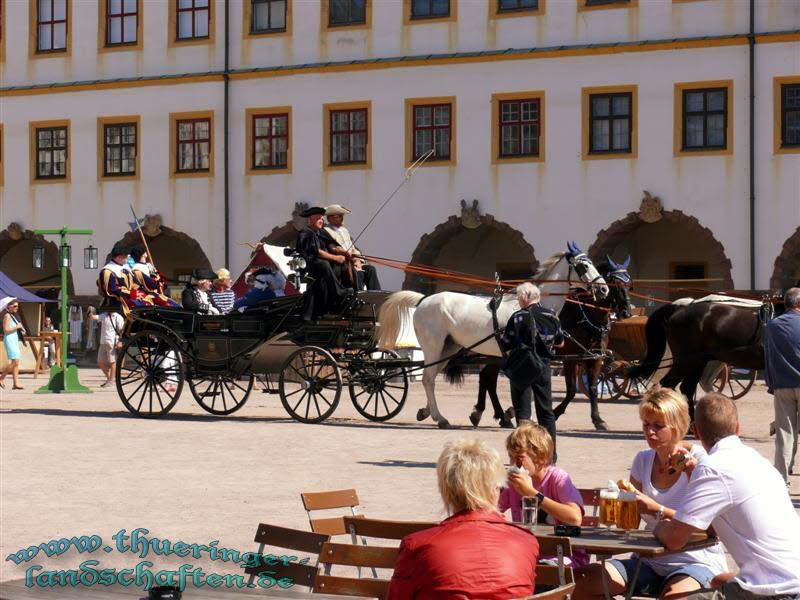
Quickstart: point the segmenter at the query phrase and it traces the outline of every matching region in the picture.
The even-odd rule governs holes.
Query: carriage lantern
[[[84,269],[96,269],[98,266],[98,250],[90,244],[88,247],[84,249]]]
[[[71,246],[67,245],[62,245],[60,248],[60,266],[69,268],[71,265]]]
[[[33,247],[32,258],[32,267],[35,269],[42,269],[44,265],[44,247],[40,245],[36,245]]]

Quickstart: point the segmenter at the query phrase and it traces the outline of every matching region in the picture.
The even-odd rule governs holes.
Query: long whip
[[[405,171],[401,182],[383,203],[364,227],[355,239],[352,240],[349,250],[354,247],[359,238],[363,235],[368,228],[377,217],[383,209],[391,200],[401,188],[406,183],[410,180],[413,175],[424,162],[433,155],[434,151],[435,150],[431,149],[430,150],[413,162]]]

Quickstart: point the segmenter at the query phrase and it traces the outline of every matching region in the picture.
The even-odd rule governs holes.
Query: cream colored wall
[[[489,16],[497,0],[457,0],[457,21],[404,25],[402,0],[373,0],[371,29],[322,30],[319,0],[292,0],[292,35],[263,36],[242,39],[244,0],[230,0],[231,68],[272,66],[383,57],[514,48],[545,47],[565,45],[671,39],[690,36],[747,33],[749,20],[748,2],[737,0],[710,0],[683,2],[668,0],[638,0],[627,6],[585,11],[577,10],[584,0],[545,0],[544,15],[494,19]],[[214,42],[209,44],[173,46],[168,45],[168,2],[164,0],[144,0],[143,50],[98,53],[98,1],[72,0],[72,54],[66,58],[56,54],[34,59],[28,59],[28,1],[4,2],[3,17],[6,21],[6,62],[0,65],[0,78],[4,86],[214,71],[224,68],[224,0],[215,0]],[[756,12],[756,32],[797,30],[800,26],[800,3],[783,0],[758,0]]]

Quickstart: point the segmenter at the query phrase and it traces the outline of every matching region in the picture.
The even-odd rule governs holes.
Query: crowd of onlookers
[[[696,441],[685,440],[690,428],[688,404],[682,395],[668,388],[649,391],[638,405],[646,447],[633,458],[630,479],[645,528],[671,552],[639,562],[637,557],[593,563],[585,552],[575,551],[565,561],[573,570],[576,585],[573,600],[604,597],[604,582],[610,595],[628,593],[674,600],[681,598],[800,600],[800,520],[780,473],[767,460],[740,440],[736,404],[721,394],[708,394],[697,403],[693,431]],[[388,594],[389,599],[490,599],[521,598],[536,592],[536,565],[552,558],[540,556],[537,539],[530,529],[516,525],[521,521],[523,499],[536,498],[542,523],[579,525],[584,515],[583,499],[567,472],[552,464],[553,442],[546,428],[524,421],[506,439],[509,467],[504,467],[498,452],[483,441],[464,439],[446,444],[437,462],[438,489],[450,517],[435,527],[408,536],[403,539]],[[717,544],[683,551],[698,532],[717,537]],[[725,550],[736,564],[737,572],[729,570]],[[502,514],[510,510],[510,521]]]

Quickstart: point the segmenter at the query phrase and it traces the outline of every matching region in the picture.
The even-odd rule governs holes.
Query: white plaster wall
[[[738,47],[362,71],[234,81],[231,88],[231,271],[244,267],[249,249],[238,242],[255,241],[287,221],[295,202],[343,203],[355,211],[347,220],[352,232],[358,232],[402,178],[404,170],[404,98],[456,95],[457,165],[423,167],[386,208],[359,243],[365,251],[392,258],[409,259],[421,236],[460,210],[459,200],[479,198],[482,210],[522,231],[540,259],[562,249],[568,238],[590,246],[599,230],[638,208],[643,189],[661,197],[666,208],[682,210],[713,231],[733,263],[734,284],[740,288],[749,286],[748,209],[747,47]],[[0,229],[17,220],[29,227],[91,226],[99,230],[93,241],[103,251],[126,232],[130,202],[142,213],[162,213],[164,224],[196,238],[215,267],[223,263],[222,84],[206,83],[2,98],[0,106],[3,125],[5,185],[0,190]],[[800,43],[758,45],[757,162],[757,286],[766,288],[780,247],[800,223],[800,155],[772,155],[773,116],[772,77],[800,73]],[[673,94],[674,82],[734,79],[733,155],[673,157]],[[581,160],[581,86],[638,84],[638,159]],[[491,93],[545,90],[546,161],[536,164],[491,166]],[[372,170],[322,171],[323,103],[371,100]],[[245,175],[245,108],[292,105],[293,174]],[[215,109],[215,177],[190,179],[169,179],[168,113]],[[97,182],[96,117],[141,114],[141,176],[139,182]],[[29,185],[28,121],[71,118],[71,184]],[[76,267],[74,272],[78,293],[94,293],[94,275]],[[381,274],[387,288],[399,288],[403,274],[385,269]]]
[[[458,0],[457,22],[403,25],[403,0],[373,0],[372,29],[364,30],[322,31],[320,21],[320,3],[316,0],[293,0],[292,35],[242,39],[244,1],[230,0],[231,68],[240,68],[439,53],[663,39],[692,36],[747,33],[749,25],[749,3],[744,0],[708,0],[689,2],[666,0],[640,0],[634,6],[586,11],[577,11],[579,0],[547,0],[544,15],[490,19],[490,9],[497,0]],[[3,17],[6,21],[6,61],[0,65],[0,78],[3,86],[214,71],[224,67],[224,0],[215,0],[215,43],[193,46],[168,47],[168,4],[166,0],[144,0],[143,51],[97,52],[98,3],[94,0],[72,0],[72,56],[28,59],[28,1],[18,0],[4,3]],[[800,28],[800,3],[793,0],[756,0],[757,32],[793,30]]]
[[[41,96],[7,98],[3,100],[2,120],[4,124],[4,185],[0,190],[0,227],[5,228],[10,222],[17,221],[29,229],[70,227],[94,229],[93,244],[98,248],[101,262],[112,245],[129,230],[127,223],[133,220],[130,209],[131,204],[141,218],[148,213],[162,215],[166,226],[185,232],[198,241],[214,265],[220,266],[224,257],[222,151],[222,86],[213,83],[163,87],[61,94],[55,97]],[[169,113],[215,109],[215,176],[187,179],[169,179]],[[101,116],[132,115],[141,115],[140,134],[140,179],[136,181],[98,181],[97,152],[97,118]],[[31,184],[29,173],[29,143],[28,122],[46,119],[70,119],[70,183]],[[74,238],[73,271],[76,292],[82,294],[96,293],[96,272],[83,270],[81,249],[89,243],[86,238]]]

